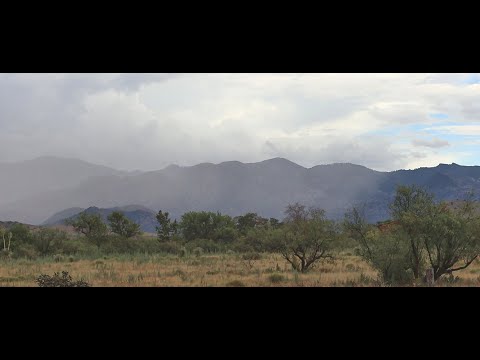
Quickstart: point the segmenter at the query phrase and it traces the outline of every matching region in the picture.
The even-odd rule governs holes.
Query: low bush
[[[62,271],[62,275],[56,272],[51,276],[44,274],[40,275],[36,280],[39,287],[91,287],[88,283],[82,280],[74,281],[67,271]]]

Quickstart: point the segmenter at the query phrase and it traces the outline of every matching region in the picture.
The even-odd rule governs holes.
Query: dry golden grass
[[[259,287],[282,286],[290,287],[303,286],[376,286],[377,273],[358,257],[350,255],[340,255],[334,263],[322,263],[306,274],[299,274],[292,271],[290,266],[278,255],[271,254],[263,255],[262,259],[254,262],[252,266],[242,260],[240,255],[222,255],[206,255],[198,257],[149,256],[106,258],[94,260],[80,260],[72,262],[58,262],[43,260],[34,261],[20,260],[4,260],[0,262],[0,286],[36,286],[35,279],[41,274],[53,275],[54,272],[68,271],[75,280],[82,279],[94,286],[111,287],[164,287],[193,286],[197,287],[220,286],[250,286]],[[480,286],[480,264],[477,262],[467,269],[456,274],[461,279],[453,286]]]

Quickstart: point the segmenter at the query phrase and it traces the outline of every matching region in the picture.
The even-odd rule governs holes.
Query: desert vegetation
[[[3,246],[0,261],[0,286],[254,286],[419,286],[432,285],[424,275],[430,270],[436,287],[453,285],[474,286],[480,285],[480,265],[478,258],[480,251],[480,218],[476,204],[470,196],[453,208],[444,202],[438,202],[423,188],[412,186],[399,186],[390,205],[391,220],[373,224],[367,222],[361,205],[354,207],[346,213],[343,221],[329,220],[322,209],[297,203],[286,206],[283,219],[264,218],[255,213],[232,217],[218,212],[194,211],[185,213],[178,221],[162,210],[158,210],[156,234],[142,233],[139,226],[124,216],[120,211],[111,213],[106,224],[97,214],[82,214],[68,222],[65,229],[46,227],[33,228],[20,224],[0,229],[0,237]]]

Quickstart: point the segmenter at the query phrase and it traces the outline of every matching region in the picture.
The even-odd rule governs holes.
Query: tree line
[[[297,203],[286,206],[284,219],[264,218],[253,212],[233,217],[218,212],[194,211],[184,213],[179,221],[171,219],[168,212],[160,210],[157,214],[156,238],[142,235],[139,225],[131,221],[121,212],[113,212],[104,223],[100,215],[83,213],[67,222],[79,236],[73,238],[64,231],[46,228],[34,231],[23,225],[16,225],[7,231],[0,229],[0,235],[4,245],[2,252],[4,258],[13,256],[22,257],[44,256],[55,254],[75,254],[92,251],[92,246],[97,252],[110,253],[159,252],[180,255],[185,253],[232,252],[254,255],[263,252],[276,252],[297,272],[307,272],[322,261],[334,261],[342,250],[354,248],[355,253],[377,270],[381,281],[388,284],[409,284],[423,281],[426,269],[432,269],[435,280],[469,267],[480,255],[480,218],[477,204],[471,196],[453,206],[445,202],[436,202],[434,196],[424,189],[416,186],[399,186],[390,205],[391,220],[373,225],[367,221],[364,207],[354,207],[346,213],[343,221],[334,221],[327,218],[324,210]]]

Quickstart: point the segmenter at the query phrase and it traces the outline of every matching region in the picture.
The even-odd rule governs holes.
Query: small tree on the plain
[[[320,260],[329,259],[333,259],[333,245],[338,235],[334,222],[326,219],[324,210],[313,208],[307,209],[306,206],[296,203],[287,206],[285,213],[286,217],[283,226],[274,232],[276,235],[274,239],[274,249],[291,265],[293,269],[302,273],[306,272],[316,265]]]
[[[249,230],[255,228],[257,221],[257,217],[259,216],[255,213],[247,213],[247,214],[240,216],[239,216],[234,219],[236,223],[236,226],[238,230],[241,235],[246,235]]]
[[[433,195],[416,186],[400,186],[391,207],[394,220],[387,227],[382,226],[383,231],[367,222],[360,210],[354,208],[345,215],[345,226],[350,236],[358,242],[360,255],[375,268],[379,271],[385,281],[393,283],[407,280],[411,277],[415,279],[423,279],[425,268],[433,269],[434,280],[440,279],[443,275],[462,270],[470,266],[480,253],[480,221],[479,212],[474,201],[470,198],[462,202],[460,207],[453,208],[445,203],[435,203]]]
[[[47,228],[43,228],[38,231],[32,234],[32,244],[35,249],[39,253],[44,256],[55,252],[56,251],[61,250],[63,244],[66,239],[67,241],[67,235],[65,232],[55,229]]]
[[[406,234],[396,226],[392,232],[383,232],[373,225],[368,223],[366,220],[364,207],[354,207],[345,214],[344,227],[347,235],[354,239],[358,244],[357,253],[379,273],[380,280],[386,284],[392,285],[403,284],[407,284],[413,280],[413,274],[410,270],[411,266],[408,255],[409,251],[409,242]]]
[[[67,225],[73,226],[74,230],[79,233],[85,235],[87,239],[95,244],[99,248],[106,241],[108,233],[108,229],[106,224],[102,220],[101,216],[97,214],[89,214],[82,212],[77,218],[68,220],[66,222]]]
[[[125,238],[130,238],[135,236],[141,234],[140,225],[134,222],[127,218],[123,212],[117,211],[113,211],[108,217],[109,225],[112,232],[121,236]]]
[[[423,234],[418,222],[426,217],[433,211],[435,207],[433,194],[428,193],[425,189],[415,185],[409,186],[397,186],[396,195],[390,206],[391,213],[394,220],[399,223],[401,227],[405,232],[408,238],[409,246],[409,250],[408,257],[411,264],[411,268],[416,279],[420,278],[423,274],[425,259],[425,255],[423,243]]]
[[[427,255],[428,263],[433,270],[435,281],[445,274],[451,274],[454,272],[465,269],[473,263],[480,253],[480,219],[477,213],[475,204],[472,200],[468,199],[461,205],[459,209],[450,209],[444,204],[440,204],[433,209],[426,218],[419,219],[420,225],[423,229],[423,244]]]
[[[160,224],[156,228],[158,240],[161,242],[165,242],[171,240],[172,237],[177,234],[178,230],[178,225],[176,219],[172,222],[169,216],[169,212],[164,212],[163,213],[161,209],[156,216],[157,222]]]

